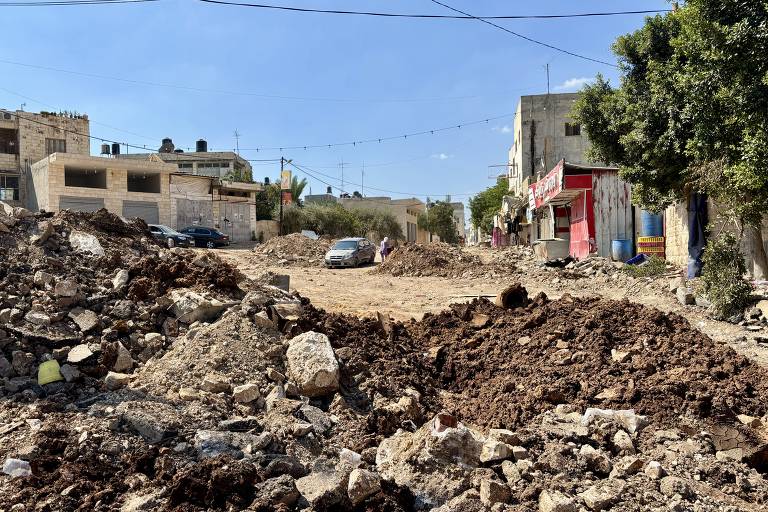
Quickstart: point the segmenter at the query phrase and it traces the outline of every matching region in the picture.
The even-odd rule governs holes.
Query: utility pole
[[[547,63],[545,67],[546,67],[547,83],[547,93],[549,96],[550,92],[550,80],[549,67],[549,63]]]
[[[282,176],[284,169],[285,160],[283,156],[281,156],[280,163],[280,170],[281,170],[280,174],[279,197],[280,208],[279,217],[280,217],[279,222],[279,235],[282,236],[283,234],[283,199],[282,180]]]
[[[364,160],[362,164],[361,177],[361,196],[364,197],[365,197],[364,190],[364,183],[365,169],[365,165]]]
[[[349,163],[345,162],[344,161],[342,156],[342,160],[339,164],[339,166],[341,170],[341,194],[345,193],[344,180],[344,167]]]

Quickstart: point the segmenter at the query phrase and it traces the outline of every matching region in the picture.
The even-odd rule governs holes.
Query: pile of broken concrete
[[[294,233],[286,235],[274,237],[263,244],[256,246],[252,252],[260,259],[267,264],[309,266],[322,266],[324,262],[324,256],[333,244],[333,240],[328,237],[310,238],[300,233]]]

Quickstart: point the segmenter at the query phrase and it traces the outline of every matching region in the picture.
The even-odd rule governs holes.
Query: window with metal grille
[[[66,139],[60,139],[46,138],[46,155],[50,155],[54,153],[66,153]]]
[[[19,175],[10,175],[0,174],[0,200],[5,201],[19,201]]]
[[[179,163],[178,166],[179,169],[191,169],[193,168],[193,164],[191,163]]]

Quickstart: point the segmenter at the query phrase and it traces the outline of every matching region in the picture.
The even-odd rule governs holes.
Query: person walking
[[[384,237],[384,238],[381,242],[380,247],[380,251],[382,262],[385,261],[385,260],[389,253],[390,252],[389,241],[388,237]]]

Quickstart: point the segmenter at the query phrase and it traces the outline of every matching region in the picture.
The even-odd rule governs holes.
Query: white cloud
[[[442,160],[446,160],[450,158],[452,158],[453,155],[449,155],[444,153],[438,153],[440,154],[435,154],[431,155],[431,158]]]
[[[503,134],[511,133],[512,132],[512,128],[507,125],[503,125],[505,126],[495,126],[491,129],[494,131],[499,132]]]
[[[555,87],[554,89],[560,91],[581,89],[580,88],[584,85],[590,82],[592,79],[584,77],[578,78],[572,78],[567,80],[563,83]]]

